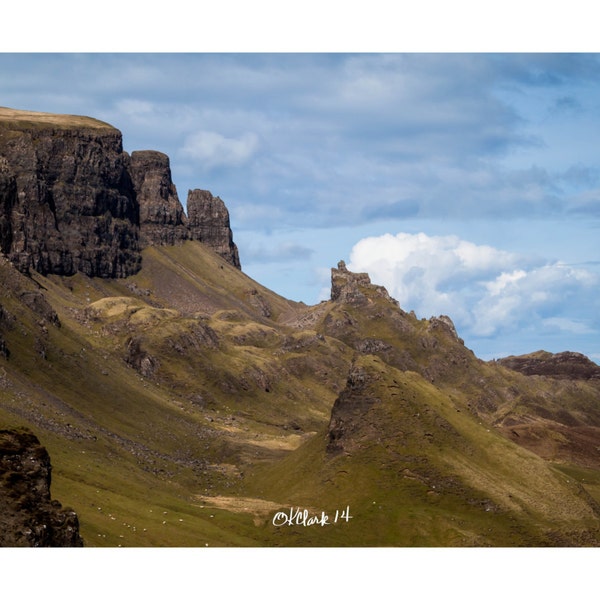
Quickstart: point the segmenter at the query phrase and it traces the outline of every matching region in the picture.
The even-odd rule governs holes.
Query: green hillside
[[[600,423],[599,382],[530,377],[478,359],[464,346],[447,318],[421,320],[401,309],[382,289],[367,282],[338,281],[336,285],[350,285],[352,293],[311,307],[285,300],[249,278],[197,241],[179,246],[145,248],[141,272],[125,279],[23,275],[4,259],[0,264],[0,334],[7,356],[0,359],[0,422],[3,427],[29,426],[49,452],[53,463],[52,494],[64,505],[76,509],[86,546],[490,546],[597,545],[599,541],[600,462],[593,449]],[[302,523],[302,514],[329,519],[328,525]]]

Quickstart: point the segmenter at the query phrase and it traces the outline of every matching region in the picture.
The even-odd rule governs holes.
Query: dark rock
[[[510,356],[496,361],[498,364],[527,375],[541,375],[559,379],[584,380],[600,380],[600,367],[584,355],[576,352],[563,352],[555,354],[543,351],[539,351],[531,354],[519,356]]]
[[[72,275],[81,272],[91,277],[119,278],[134,275],[141,267],[141,249],[151,245],[175,245],[190,239],[202,242],[237,268],[241,268],[238,251],[233,241],[228,212],[222,200],[203,190],[189,191],[187,218],[171,177],[169,157],[153,150],[133,152],[131,157],[123,151],[121,132],[109,125],[91,118],[37,113],[0,108],[0,249],[23,274],[33,269],[42,274]]]
[[[142,246],[161,245],[174,245],[179,244],[189,238],[184,210],[179,200],[176,188],[172,180],[169,157],[162,153],[155,151],[136,151],[131,154],[130,171],[139,205],[140,217],[140,237]]]
[[[184,355],[193,352],[199,352],[206,348],[215,349],[219,347],[219,338],[216,332],[210,327],[203,323],[199,322],[192,325],[178,335],[170,335],[167,339],[168,346],[173,349],[179,354]]]
[[[120,277],[136,273],[140,268],[138,223],[139,217],[132,183],[127,170],[127,155],[123,153],[121,133],[112,127],[90,119],[70,124],[66,118],[56,124],[45,125],[16,119],[0,119],[0,151],[13,173],[16,184],[16,201],[11,211],[10,259],[24,272],[31,268],[43,274],[71,275],[79,271],[91,276]]]
[[[337,398],[332,409],[328,430],[328,440],[327,451],[334,454],[349,450],[356,445],[357,432],[362,428],[365,415],[372,406],[379,400],[372,395],[369,388],[373,381],[373,375],[361,367],[353,366],[348,375],[346,386]]]
[[[36,436],[25,430],[0,430],[0,507],[0,547],[80,547],[84,545],[79,533],[79,525],[76,513],[70,509],[63,509],[60,502],[51,499],[50,489],[51,481],[51,465],[49,455]]]
[[[127,341],[126,351],[127,353],[125,359],[126,363],[132,367],[144,377],[151,378],[159,367],[159,361],[142,348],[142,340],[138,338],[132,338]]]
[[[6,254],[10,251],[12,240],[12,234],[11,219],[12,211],[17,199],[17,192],[16,181],[6,159],[0,156],[0,251]]]
[[[9,319],[8,314],[2,305],[0,305],[0,354],[4,359],[8,359],[10,356],[10,351],[2,335],[2,329],[7,328],[7,323]]]
[[[237,246],[234,244],[230,224],[229,212],[220,197],[214,197],[209,191],[196,189],[188,192],[187,204],[188,224],[191,239],[202,242],[211,248],[228,262],[240,270],[241,268]]]
[[[19,296],[22,302],[45,321],[57,327],[60,327],[60,321],[57,314],[48,302],[42,292],[38,291],[22,291]]]

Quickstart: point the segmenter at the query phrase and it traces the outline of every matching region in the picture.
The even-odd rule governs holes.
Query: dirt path
[[[245,497],[217,496],[208,496],[198,495],[194,498],[203,505],[210,506],[236,513],[246,513],[254,515],[254,524],[258,526],[275,513],[285,507],[280,504],[270,501],[257,498]]]

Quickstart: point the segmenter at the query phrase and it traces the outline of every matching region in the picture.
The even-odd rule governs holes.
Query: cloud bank
[[[474,338],[515,335],[528,330],[535,330],[542,334],[560,331],[579,334],[597,334],[600,330],[598,315],[600,279],[596,273],[559,262],[547,262],[484,245],[478,245],[454,236],[429,236],[425,234],[397,233],[362,239],[352,249],[348,266],[352,271],[368,272],[373,282],[384,285],[405,310],[414,310],[421,318],[445,313],[452,318],[463,337]]]

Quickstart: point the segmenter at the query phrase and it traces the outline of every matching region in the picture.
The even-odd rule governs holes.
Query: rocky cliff
[[[181,243],[189,237],[184,210],[179,200],[176,188],[172,180],[169,157],[162,153],[154,151],[136,151],[131,154],[131,161],[130,170],[138,202],[140,206],[140,238],[143,246],[156,245],[175,245]]]
[[[187,206],[188,214],[188,226],[190,233],[190,238],[205,243],[234,266],[241,268],[238,251],[233,241],[228,211],[223,201],[218,197],[214,197],[209,191],[195,189],[188,192]]]
[[[91,277],[119,278],[135,274],[141,267],[141,250],[148,245],[175,245],[186,239],[200,240],[240,269],[239,259],[229,225],[229,215],[222,201],[207,192],[192,193],[190,227],[172,181],[168,156],[152,151],[133,152],[131,158],[123,149],[121,132],[108,124],[90,118],[29,112],[0,108],[0,248],[22,272],[32,269],[42,274],[72,275],[79,271]]]
[[[71,275],[79,271],[91,276],[112,277],[128,276],[138,271],[140,266],[138,220],[138,207],[129,173],[127,155],[123,153],[121,133],[109,125],[93,119],[70,119],[64,115],[44,119],[36,114],[3,110],[0,114],[0,153],[4,158],[4,191],[0,213],[10,216],[10,231],[5,221],[2,247],[21,270],[34,269],[43,274]]]
[[[69,509],[63,509],[59,502],[51,499],[50,491],[51,479],[51,466],[49,456],[45,448],[41,446],[36,436],[26,430],[0,430],[0,504],[3,508],[0,512],[0,547],[82,547],[83,542],[79,534],[79,526],[77,514]]]

